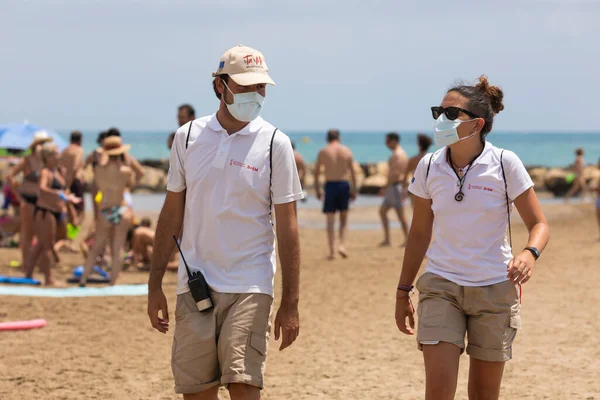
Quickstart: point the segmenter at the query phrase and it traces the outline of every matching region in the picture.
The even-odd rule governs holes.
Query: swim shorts
[[[402,186],[401,182],[397,182],[387,187],[387,188],[384,194],[384,198],[383,205],[384,206],[397,209],[402,208],[403,205],[402,200]]]
[[[349,206],[350,194],[350,185],[348,181],[330,181],[325,184],[325,195],[323,209],[323,213],[334,213],[337,211],[347,211]]]

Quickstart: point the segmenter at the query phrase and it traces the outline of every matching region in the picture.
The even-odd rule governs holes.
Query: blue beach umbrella
[[[33,141],[35,133],[41,131],[45,131],[53,140],[60,152],[67,147],[66,141],[56,132],[25,122],[26,123],[17,123],[2,125],[0,125],[0,148],[15,149],[19,149],[24,150],[28,148]]]

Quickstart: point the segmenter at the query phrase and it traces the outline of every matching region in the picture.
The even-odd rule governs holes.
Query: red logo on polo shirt
[[[237,166],[243,168],[247,166],[245,164],[235,160],[231,159],[229,165],[232,166]]]
[[[489,187],[476,185],[469,184],[468,187],[469,190],[481,190],[491,192],[493,192],[493,189]]]
[[[230,159],[229,165],[231,166],[235,166],[253,171],[253,172],[257,172],[258,170],[258,168],[250,165],[247,165],[241,162]]]

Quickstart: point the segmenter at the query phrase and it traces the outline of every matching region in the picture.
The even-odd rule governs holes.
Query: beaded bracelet
[[[413,291],[414,286],[410,285],[411,286],[405,285],[398,285],[397,289],[400,290],[404,291],[409,292],[409,293]]]

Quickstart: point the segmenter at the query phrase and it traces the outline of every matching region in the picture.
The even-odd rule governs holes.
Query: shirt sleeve
[[[426,199],[431,199],[427,185],[427,170],[431,156],[432,158],[434,154],[428,154],[419,161],[417,166],[408,188],[409,191],[416,196]]]
[[[534,186],[534,184],[525,167],[517,155],[513,151],[504,150],[502,157],[502,161],[504,169],[508,195],[509,199],[513,201],[528,189]]]
[[[173,192],[180,192],[186,189],[186,185],[184,165],[185,147],[185,139],[187,135],[187,124],[177,131],[171,148],[169,168],[167,178],[167,190]]]
[[[273,204],[284,204],[299,200],[304,197],[299,178],[293,150],[291,144],[290,138],[281,131],[277,131],[273,142],[272,155],[273,166],[271,166],[272,170],[271,193]]]

